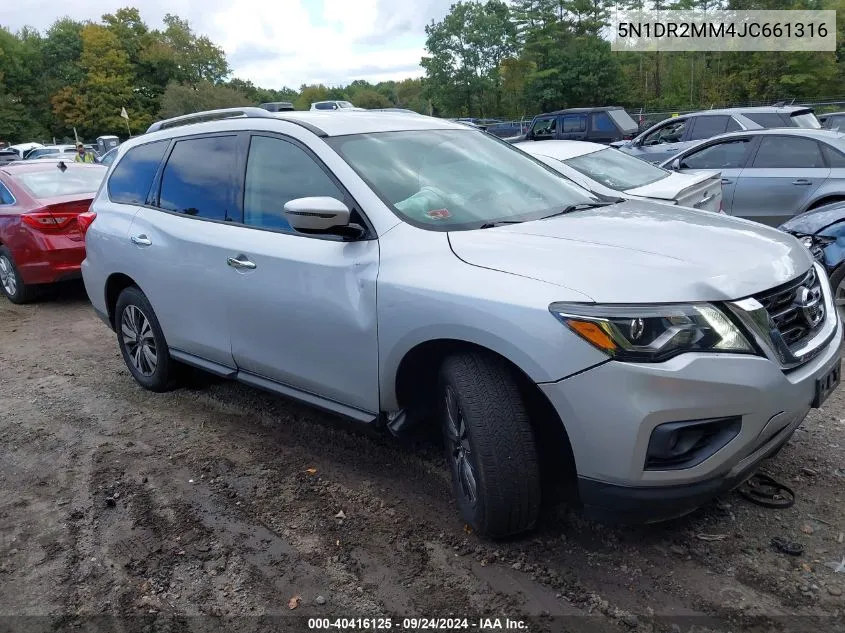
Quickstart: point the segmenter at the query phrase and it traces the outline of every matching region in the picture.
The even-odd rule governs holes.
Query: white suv
[[[575,500],[595,514],[650,520],[678,516],[740,483],[786,442],[811,408],[819,406],[838,383],[841,329],[825,274],[794,236],[747,221],[640,200],[601,200],[514,147],[480,131],[443,120],[399,113],[284,112],[247,108],[191,115],[157,123],[147,133],[124,143],[81,227],[87,230],[83,277],[94,308],[117,334],[117,342],[134,380],[154,392],[170,388],[181,362],[326,409],[360,423],[385,425],[397,434],[413,422],[440,425],[462,518],[481,533],[500,538],[534,526],[541,503],[541,477],[566,476],[578,491]]]

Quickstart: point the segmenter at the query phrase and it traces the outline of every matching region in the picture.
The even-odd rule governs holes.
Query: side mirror
[[[681,169],[681,165],[680,160],[679,158],[675,158],[671,163],[670,168],[674,171],[678,171]]]
[[[284,214],[291,226],[295,231],[318,233],[332,232],[349,226],[350,218],[350,209],[341,201],[331,197],[306,197],[291,200],[284,205]]]

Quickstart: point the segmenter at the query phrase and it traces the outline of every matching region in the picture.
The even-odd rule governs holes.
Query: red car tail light
[[[77,218],[78,229],[82,234],[84,236],[96,217],[96,212],[89,210],[78,215]]]
[[[52,212],[46,208],[42,208],[22,214],[21,219],[23,223],[31,227],[44,232],[60,232],[67,228],[77,216],[77,213],[69,212]]]

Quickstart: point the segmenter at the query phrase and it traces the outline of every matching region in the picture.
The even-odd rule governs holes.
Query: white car
[[[534,156],[552,167],[558,172],[596,194],[631,199],[648,199],[709,211],[722,212],[722,192],[720,174],[716,172],[694,174],[673,172],[630,156],[614,148],[599,144],[581,141],[549,140],[541,142],[523,142],[514,144],[520,149]]]
[[[348,101],[338,100],[332,100],[328,101],[320,101],[311,104],[310,109],[312,111],[340,110],[347,111],[362,111],[366,109],[356,107]]]

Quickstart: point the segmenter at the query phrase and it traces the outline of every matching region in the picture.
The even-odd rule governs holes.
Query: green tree
[[[322,101],[330,99],[329,94],[329,89],[322,84],[312,85],[305,85],[303,84],[300,89],[300,93],[294,105],[299,110],[306,110],[310,109],[310,105],[315,102]]]
[[[357,90],[351,98],[352,102],[355,106],[368,109],[392,107],[394,105],[388,98],[373,89]]]
[[[158,115],[162,118],[168,118],[200,111],[233,107],[240,107],[255,104],[247,95],[229,86],[217,85],[207,81],[202,81],[194,85],[171,83],[164,92],[161,101],[161,109]]]

